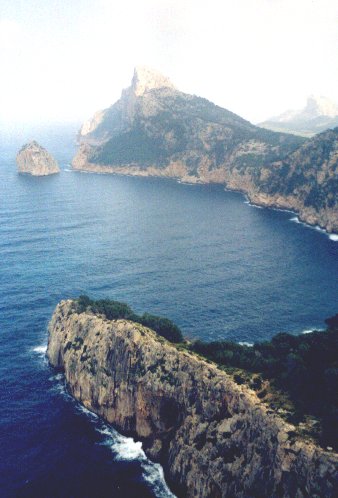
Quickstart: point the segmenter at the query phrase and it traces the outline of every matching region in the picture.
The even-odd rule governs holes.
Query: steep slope
[[[304,141],[300,138],[284,134],[277,134],[257,127],[231,112],[221,108],[202,98],[186,94],[175,89],[169,80],[155,72],[142,68],[136,68],[131,87],[123,91],[120,99],[110,108],[96,114],[93,119],[85,124],[79,133],[80,149],[73,161],[73,168],[97,171],[116,172],[179,177],[191,182],[224,181],[233,169],[243,172],[285,157],[290,150],[294,150]]]
[[[338,127],[333,130],[328,130],[312,138],[285,159],[274,163],[268,167],[262,167],[259,173],[253,180],[253,184],[248,193],[252,201],[261,205],[274,206],[287,209],[291,209],[299,213],[300,218],[311,224],[323,226],[330,232],[338,232]]]
[[[143,441],[144,449],[151,458],[161,462],[173,488],[179,496],[207,498],[215,498],[235,496],[239,498],[316,497],[334,497],[337,491],[337,455],[296,439],[293,426],[287,424],[265,407],[251,390],[236,384],[225,374],[212,365],[186,352],[181,352],[165,340],[143,326],[126,320],[108,320],[86,312],[77,314],[75,301],[62,301],[56,308],[49,326],[48,357],[52,365],[63,370],[69,390],[80,402],[112,423],[120,430]]]
[[[28,174],[35,176],[45,176],[55,174],[60,172],[59,166],[52,156],[41,146],[36,141],[32,141],[21,148],[16,157],[18,172]]]
[[[317,97],[312,95],[307,100],[306,106],[300,110],[293,110],[287,111],[279,116],[275,116],[259,124],[259,126],[272,130],[282,132],[286,132],[298,134],[306,136],[312,136],[327,129],[337,127],[338,125],[338,105],[325,97]]]
[[[268,206],[276,206],[296,210],[304,221],[321,226],[329,231],[338,232],[337,207],[332,197],[336,197],[337,159],[337,130],[319,136],[306,144],[307,139],[284,133],[277,133],[257,127],[233,113],[221,108],[202,98],[177,91],[167,78],[144,68],[137,68],[134,74],[131,87],[123,91],[120,99],[111,107],[95,115],[93,119],[84,125],[79,134],[80,148],[73,161],[73,168],[79,170],[148,176],[162,176],[178,178],[189,183],[221,183],[232,189],[243,191],[255,202]]]

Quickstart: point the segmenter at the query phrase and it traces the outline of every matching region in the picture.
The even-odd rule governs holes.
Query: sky
[[[111,106],[120,96],[121,90],[129,85],[136,65],[148,65],[168,76],[179,90],[204,97],[254,122],[258,122],[289,109],[302,108],[310,94],[327,96],[338,103],[338,0],[115,0],[0,0],[0,123],[82,122],[96,111]]]

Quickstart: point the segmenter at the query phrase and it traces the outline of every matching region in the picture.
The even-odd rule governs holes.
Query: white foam
[[[252,347],[253,347],[254,344],[250,342],[243,341],[239,341],[238,344],[243,346]]]
[[[47,344],[42,344],[44,345],[37,346],[33,348],[32,349],[33,352],[38,354],[40,356],[45,356],[47,349]]]
[[[175,498],[175,495],[171,493],[166,483],[162,466],[154,463],[149,460],[142,449],[142,443],[130,437],[126,437],[119,434],[116,430],[100,421],[100,427],[95,428],[98,432],[106,437],[102,444],[110,448],[116,461],[131,461],[136,460],[142,463],[143,476],[145,480],[151,487],[157,498]],[[93,414],[84,408],[81,410],[88,414],[92,415]]]
[[[77,404],[76,407],[79,412],[83,413],[90,418],[94,420],[98,420],[99,419],[98,415],[86,408],[82,405],[81,404]]]
[[[56,393],[61,394],[67,398],[70,397],[66,389],[65,384],[60,381],[58,381],[58,383],[51,388],[52,393],[53,392],[58,392]]]
[[[136,441],[132,438],[123,436],[113,429],[103,425],[103,427],[96,430],[100,433],[109,437],[103,442],[103,444],[110,447],[112,451],[116,454],[115,459],[120,461],[141,460],[148,460],[142,448],[142,443]]]
[[[143,463],[142,465],[144,480],[150,484],[157,498],[175,498],[175,496],[169,489],[165,481],[163,469],[160,464],[155,464]]]
[[[289,220],[291,221],[300,224],[309,228],[314,229],[328,236],[328,237],[331,241],[338,242],[338,234],[331,234],[329,233],[324,229],[317,225],[316,226],[310,225],[304,222],[300,221],[298,216],[294,216]],[[262,206],[252,203],[246,194],[244,194],[245,198],[244,203],[249,205],[252,207],[259,209],[264,209],[264,207],[277,211],[285,212],[293,214],[295,214],[295,212],[291,210],[287,209],[267,206]],[[230,189],[224,187],[225,192],[226,191],[233,192],[238,192],[238,191]]]
[[[53,381],[61,381],[64,377],[65,376],[61,373],[59,373],[50,377],[49,378],[48,380],[52,382]]]
[[[247,197],[246,200],[243,202],[246,204],[257,209],[264,209],[264,206],[262,206],[252,203]]]
[[[269,208],[275,211],[284,212],[285,212],[293,214],[295,214],[295,212],[291,210],[282,208],[273,207]]]
[[[321,233],[325,234],[329,239],[335,242],[338,242],[338,235],[336,234],[331,234],[327,232],[326,231],[326,230],[317,225],[313,226],[314,225],[310,225],[304,222],[299,220],[298,216],[297,216],[290,218],[290,221],[300,224],[306,227],[320,232]]]
[[[177,183],[184,185],[194,186],[199,185],[201,184],[197,182],[191,182],[183,181],[179,179],[178,178]]]
[[[325,331],[325,329],[321,329],[317,327],[311,329],[307,329],[301,332],[301,334],[309,334],[315,332],[321,332]]]
[[[141,463],[143,478],[149,485],[157,498],[177,498],[169,489],[165,481],[163,469],[160,464],[156,464],[150,461],[145,454],[142,448],[142,443],[130,437],[125,437],[120,434],[112,427],[105,424],[100,417],[74,400],[67,391],[65,386],[63,374],[57,374],[49,379],[57,382],[52,389],[75,403],[76,409],[90,419],[94,426],[96,431],[105,436],[103,442],[97,443],[110,448],[116,461],[131,461],[136,460]]]

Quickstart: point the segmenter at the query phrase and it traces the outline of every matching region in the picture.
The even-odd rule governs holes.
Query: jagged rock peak
[[[324,116],[332,118],[338,116],[338,105],[328,98],[323,96],[310,95],[307,99],[306,105],[303,109],[291,110],[286,111],[280,115],[276,116],[270,118],[267,122],[272,121],[282,123],[284,122],[287,123],[297,120],[297,121],[306,119],[307,120],[316,118],[320,116]]]
[[[313,116],[325,116],[334,117],[338,115],[338,105],[327,97],[321,96],[310,95],[307,100],[307,104],[306,105],[305,110],[312,113]]]
[[[158,88],[167,88],[176,89],[172,83],[169,78],[163,75],[157,71],[145,66],[138,66],[134,69],[134,73],[131,86],[133,91],[136,96],[142,96],[146,91]]]
[[[35,140],[32,141],[27,143],[23,145],[19,152],[29,149],[46,150]]]

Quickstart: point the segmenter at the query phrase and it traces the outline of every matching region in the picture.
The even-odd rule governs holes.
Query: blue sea
[[[228,339],[250,343],[268,339],[280,331],[298,334],[308,330],[325,328],[324,319],[337,313],[338,238],[299,223],[295,214],[250,206],[242,194],[226,191],[219,185],[184,185],[171,180],[91,174],[72,172],[69,165],[75,150],[76,126],[55,126],[34,130],[24,128],[15,134],[3,133],[0,142],[0,398],[0,493],[2,497],[173,497],[166,485],[161,467],[150,462],[143,453],[141,444],[122,436],[67,396],[62,376],[53,371],[46,363],[47,325],[57,301],[85,293],[94,298],[106,297],[129,303],[138,314],[146,311],[168,317],[180,326],[186,337],[210,340]],[[23,143],[35,138],[53,154],[62,168],[62,174],[44,178],[17,175],[14,157]]]

